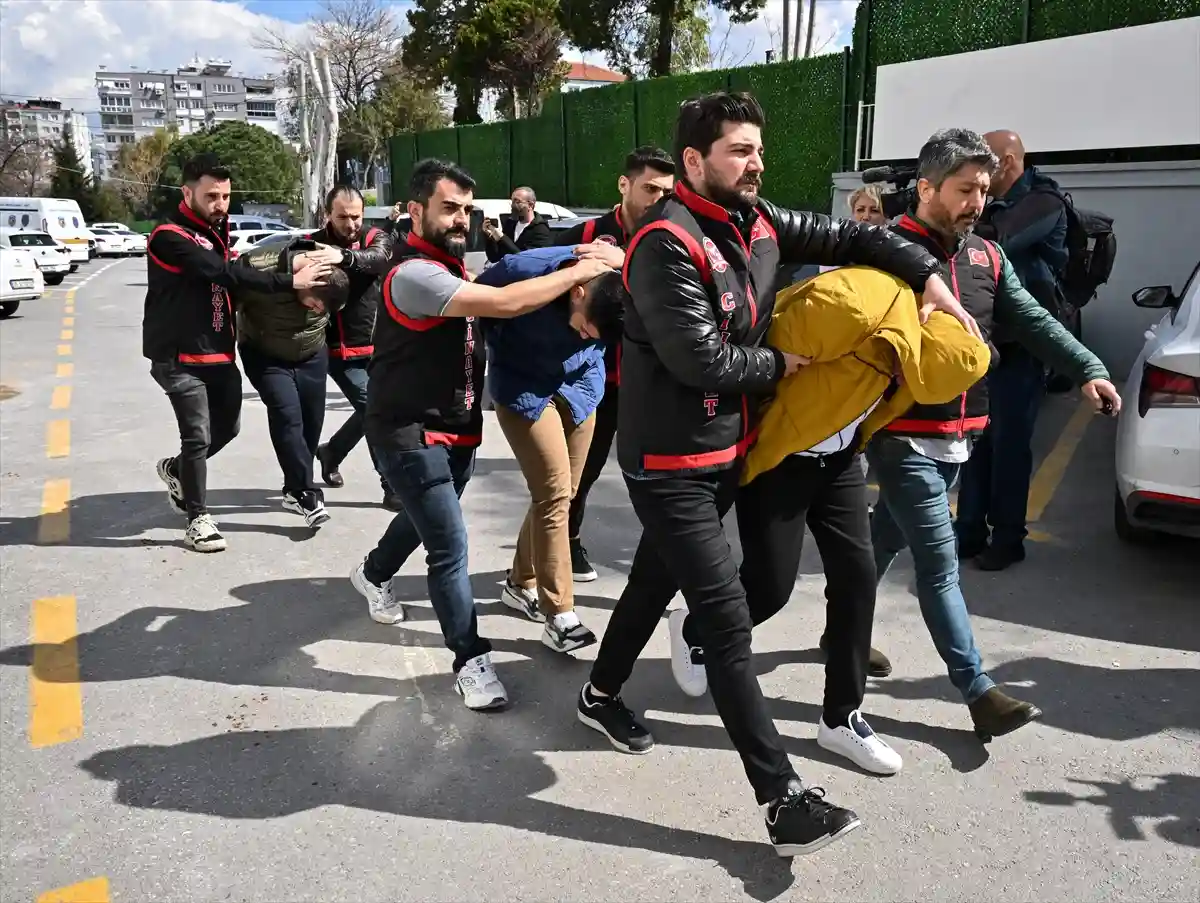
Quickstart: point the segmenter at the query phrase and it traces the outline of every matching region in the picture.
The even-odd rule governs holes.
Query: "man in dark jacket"
[[[188,516],[185,544],[196,551],[211,552],[226,549],[226,542],[206,508],[206,462],[238,434],[242,396],[241,379],[235,361],[235,325],[230,290],[242,287],[274,292],[308,289],[321,284],[330,267],[319,262],[294,275],[288,271],[264,272],[230,263],[227,215],[231,189],[230,173],[214,155],[204,154],[187,161],[183,169],[183,200],[165,224],[156,228],[149,239],[147,256],[148,280],[143,325],[143,355],[151,361],[151,374],[170,399],[180,430],[181,448],[179,455],[158,460],[157,473],[167,487],[172,508]]]
[[[1028,495],[1033,465],[1032,438],[1047,379],[1043,363],[1018,342],[1008,341],[998,346],[1000,361],[989,375],[991,421],[962,470],[956,527],[961,560],[973,558],[982,570],[1002,570],[1023,559]],[[1025,150],[1018,134],[999,130],[983,136],[1000,162],[989,189],[992,199],[980,219],[979,234],[996,242],[1004,251],[1020,284],[1053,316],[1063,317],[1059,279],[1067,264],[1067,213],[1056,182],[1025,165]]]
[[[329,320],[346,303],[350,279],[341,269],[329,272],[327,285],[306,291],[263,292],[241,288],[234,293],[239,325],[239,344],[247,377],[258,392],[267,410],[270,437],[283,475],[283,507],[304,517],[306,524],[315,530],[330,519],[323,503],[323,493],[313,479],[314,460],[324,420],[328,363],[326,332]],[[313,241],[300,239],[282,248],[271,246],[251,250],[240,257],[239,266],[268,271],[286,271],[295,267],[302,273],[315,256],[324,254]]]
[[[686,102],[679,108],[674,155],[680,178],[673,196],[653,208],[627,251],[624,275],[631,298],[624,324],[618,454],[634,510],[644,527],[627,585],[611,617],[588,683],[580,691],[577,716],[622,751],[646,753],[654,739],[618,695],[676,591],[683,593],[695,634],[683,651],[702,655],[709,691],[761,804],[767,805],[767,830],[779,855],[791,856],[816,850],[859,825],[856,814],[826,802],[821,792],[801,785],[767,709],[751,659],[752,616],[721,521],[734,502],[744,450],[753,437],[752,406],[804,360],[762,345],[772,315],[774,278],[781,259],[829,265],[866,264],[894,272],[925,295],[923,303],[942,307],[976,328],[936,275],[937,261],[918,246],[879,227],[782,209],[758,197],[763,170],[762,109],[752,95],[719,93]],[[839,636],[830,653],[851,645],[852,638]],[[846,619],[846,632],[862,633],[862,625]]]
[[[504,218],[501,228],[491,223],[485,223],[485,249],[488,261],[495,263],[506,255],[526,250],[550,246],[553,242],[549,225],[543,216],[536,213],[536,195],[531,187],[519,187],[513,193],[511,199],[511,216]]]
[[[373,330],[380,293],[380,279],[391,266],[395,239],[390,230],[371,228],[363,235],[364,202],[361,193],[352,186],[340,185],[333,188],[325,199],[326,225],[312,235],[312,239],[339,249],[342,254],[337,265],[349,275],[349,296],[345,307],[330,316],[327,332],[329,374],[352,407],[353,412],[328,441],[316,449],[324,483],[333,488],[345,485],[339,466],[363,437],[369,365],[373,347]],[[384,508],[397,511],[398,499],[389,489],[374,454],[367,446],[376,472],[380,474]]]
[[[673,190],[675,166],[668,153],[660,148],[647,145],[636,148],[626,157],[624,171],[617,182],[621,200],[612,210],[563,232],[556,241],[557,245],[569,246],[606,241],[615,247],[614,265],[623,266],[625,249],[647,211]],[[606,344],[605,355],[606,382],[603,397],[597,410],[593,435],[576,494],[572,497],[568,522],[573,579],[578,582],[588,582],[598,578],[581,542],[581,532],[588,494],[607,462],[617,428],[621,344],[619,338]]]

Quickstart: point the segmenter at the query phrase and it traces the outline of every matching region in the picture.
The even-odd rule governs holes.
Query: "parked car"
[[[136,232],[124,224],[113,222],[101,222],[90,225],[89,230],[103,229],[123,237],[131,254],[145,255],[148,241],[146,235]]]
[[[34,257],[47,285],[60,285],[73,268],[70,250],[65,244],[59,242],[46,232],[0,228],[0,247],[18,248],[24,250]]]
[[[98,256],[108,256],[121,257],[133,254],[145,253],[146,241],[139,236],[124,234],[93,226],[88,229],[96,240]]]
[[[1178,296],[1166,285],[1142,288],[1133,295],[1134,303],[1143,308],[1167,311],[1161,320],[1145,332],[1146,342],[1124,386],[1116,449],[1116,496],[1114,506],[1115,530],[1126,541],[1145,540],[1160,532],[1200,538],[1200,262]]]
[[[234,259],[251,248],[277,243],[285,243],[299,236],[309,234],[315,230],[307,229],[288,229],[281,231],[277,230],[267,231],[252,231],[231,233],[230,258]]]
[[[8,318],[16,312],[21,302],[40,299],[44,293],[44,279],[33,255],[25,250],[0,245],[0,319]]]
[[[566,231],[580,224],[599,217],[601,214],[587,214],[548,220],[548,224],[552,232],[555,233],[562,231]]]
[[[246,215],[234,214],[227,217],[230,234],[248,231],[291,231],[291,227],[281,221]]]

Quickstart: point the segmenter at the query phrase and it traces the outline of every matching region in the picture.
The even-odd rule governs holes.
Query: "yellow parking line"
[[[106,878],[101,877],[43,893],[37,898],[36,903],[110,903],[108,882]]]
[[[75,312],[74,306],[71,304],[67,304],[64,308],[64,314],[73,315]]]
[[[75,740],[82,736],[83,724],[82,695],[79,674],[75,596],[59,596],[34,600],[32,612],[33,663],[30,674],[30,706],[29,739],[33,748],[41,748]]]
[[[69,341],[73,340],[73,329],[63,329],[60,334],[60,341]]]
[[[51,410],[64,410],[70,407],[72,388],[69,384],[55,386],[52,394],[51,405]]]
[[[64,316],[62,324],[65,327],[74,327],[74,316]],[[71,311],[65,311],[65,313],[71,313]]]
[[[1031,523],[1040,521],[1059,486],[1074,454],[1094,416],[1094,410],[1088,401],[1083,401],[1078,406],[1051,449],[1041,463],[1031,480],[1028,500],[1027,521]]]
[[[63,357],[71,355],[72,349],[70,344],[59,344],[57,347],[57,351],[58,355]]]
[[[50,544],[68,541],[70,534],[70,516],[68,507],[70,496],[70,481],[65,479],[47,481],[44,486],[41,510],[38,527],[38,544]]]
[[[48,422],[47,427],[47,458],[58,458],[68,456],[70,451],[70,420],[61,419]]]
[[[61,378],[68,378],[72,376],[73,372],[73,364],[69,362],[57,364],[56,371],[56,377]]]

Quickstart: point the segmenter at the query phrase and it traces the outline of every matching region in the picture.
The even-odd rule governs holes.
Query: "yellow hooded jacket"
[[[916,403],[939,404],[953,400],[986,374],[990,363],[990,349],[947,314],[935,311],[923,326],[919,321],[918,302],[912,289],[899,279],[873,268],[847,267],[828,272],[779,292],[766,342],[779,350],[809,358],[812,362],[779,383],[774,398],[767,404],[741,478],[743,485],[782,462],[786,456],[809,449],[846,428],[883,397],[896,373],[900,376],[899,388],[872,411],[859,430],[861,444]]]

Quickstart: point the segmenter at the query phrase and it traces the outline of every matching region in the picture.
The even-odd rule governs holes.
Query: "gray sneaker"
[[[350,578],[353,587],[367,600],[369,616],[378,623],[392,625],[404,622],[406,614],[402,604],[394,598],[390,580],[382,584],[374,584],[365,577],[365,560],[352,571]]]

